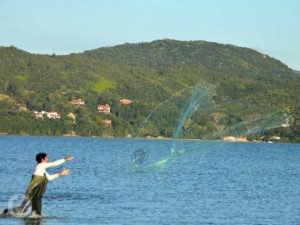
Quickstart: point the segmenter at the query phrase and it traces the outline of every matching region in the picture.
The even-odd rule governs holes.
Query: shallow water
[[[71,176],[59,178],[49,183],[43,199],[43,213],[45,217],[39,222],[32,220],[16,218],[0,218],[0,225],[25,224],[46,224],[50,225],[87,224],[219,224],[300,224],[300,144],[231,143],[213,142],[185,141],[176,144],[177,148],[183,151],[162,168],[148,173],[135,173],[130,171],[130,164],[135,150],[141,149],[146,152],[144,163],[149,165],[169,155],[173,142],[169,140],[147,140],[51,137],[32,137],[0,136],[0,208],[6,208],[10,199],[19,194],[24,194],[35,166],[35,154],[42,151],[47,152],[50,160],[56,160],[68,155],[74,155],[76,159],[56,168],[48,169],[48,173],[54,173],[64,167],[71,170]]]

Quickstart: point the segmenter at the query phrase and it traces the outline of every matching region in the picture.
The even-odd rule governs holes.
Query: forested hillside
[[[228,124],[243,120],[246,113],[238,108],[247,108],[247,113],[252,115],[259,116],[259,108],[281,110],[293,116],[292,124],[288,127],[264,131],[264,136],[279,135],[282,141],[300,141],[300,123],[299,119],[300,97],[300,75],[279,61],[254,50],[228,45],[198,41],[187,42],[168,40],[160,40],[149,43],[128,44],[112,47],[107,47],[89,51],[79,54],[73,54],[64,56],[31,54],[13,47],[0,47],[0,132],[11,134],[54,135],[110,136],[119,137],[131,136],[172,137],[181,110],[186,103],[188,96],[180,96],[181,90],[199,84],[214,86],[215,92],[214,101],[218,103],[229,101],[239,103],[223,107],[222,112],[224,123]],[[218,127],[212,125],[211,116],[207,113],[207,117],[193,118],[193,125],[186,129],[184,138],[204,138],[204,133],[213,132]],[[154,114],[149,114],[157,107],[172,96],[178,97],[176,104],[165,104],[163,112]],[[36,112],[57,112],[61,118],[52,118],[45,113],[39,119]],[[149,118],[156,121],[155,125],[144,126],[137,136],[137,131]],[[107,104],[110,108],[110,113],[103,112],[98,106]],[[72,104],[72,100],[82,99],[84,104]],[[120,99],[127,99],[133,102],[128,104],[121,103]]]

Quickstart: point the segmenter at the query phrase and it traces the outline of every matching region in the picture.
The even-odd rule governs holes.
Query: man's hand
[[[70,174],[69,170],[65,169],[61,170],[63,171],[58,172],[59,176],[65,176]]]
[[[74,159],[74,157],[72,156],[68,156],[64,158],[65,161],[69,161]]]

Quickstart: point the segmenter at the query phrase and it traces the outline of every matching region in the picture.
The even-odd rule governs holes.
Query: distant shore
[[[248,142],[255,143],[274,143],[272,142],[268,142],[253,140],[251,141],[246,138],[242,137],[243,138],[237,138],[229,136],[226,136],[222,139],[195,139],[188,138],[186,139],[179,139],[164,137],[161,136],[157,137],[147,136],[149,137],[122,137],[102,136],[83,136],[71,134],[61,135],[56,135],[58,136],[52,135],[38,135],[20,134],[16,134],[0,133],[0,136],[18,136],[23,137],[21,136],[44,137],[58,137],[77,138],[93,138],[112,139],[134,139],[153,140],[172,140],[191,141],[222,141],[229,142],[248,143]],[[287,143],[285,142],[277,142],[280,143]]]

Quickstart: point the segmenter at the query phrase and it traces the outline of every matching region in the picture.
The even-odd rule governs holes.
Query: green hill
[[[243,48],[230,45],[226,45],[202,41],[187,41],[165,40],[159,40],[148,43],[130,44],[126,44],[113,47],[108,47],[87,51],[78,55],[84,58],[115,63],[124,64],[132,66],[147,66],[151,67],[155,66],[160,67],[179,65],[195,65],[202,66],[210,70],[214,71],[230,73],[235,73],[243,75],[250,75],[254,77],[266,76],[268,75],[280,77],[290,73],[292,75],[293,71],[279,61],[266,55],[248,48]]]
[[[172,96],[177,96],[177,101],[173,105],[165,104],[164,111],[151,115],[156,122],[139,130],[139,136],[160,136],[171,137],[176,125],[180,111],[188,99],[187,95],[179,96],[180,90],[198,84],[213,85],[216,93],[213,100],[219,104],[228,100],[239,103],[223,108],[224,123],[243,120],[246,116],[244,111],[238,109],[247,108],[247,115],[259,115],[259,108],[282,110],[293,115],[293,122],[292,126],[269,131],[263,135],[280,135],[283,141],[299,141],[299,117],[300,95],[299,90],[300,76],[279,61],[254,50],[228,45],[198,41],[189,41],[160,40],[147,43],[127,44],[111,47],[100,48],[82,53],[63,56],[31,54],[13,47],[0,47],[0,133],[43,135],[52,135],[75,134],[87,136],[110,136],[121,137],[129,135],[135,136],[137,130],[145,121],[156,106]],[[211,116],[198,118],[195,114],[194,123],[184,134],[184,138],[202,138],[204,130],[212,132],[217,128],[212,125]],[[34,116],[33,111],[58,111],[61,115],[61,119],[38,119]],[[97,106],[101,104],[109,104],[111,108],[111,114],[98,113]],[[84,99],[86,105],[82,106],[71,105],[70,101],[79,98]],[[119,101],[123,97],[134,101],[130,106],[121,105]],[[77,116],[75,121],[66,116],[71,112]],[[112,120],[112,126],[103,124],[104,119]]]

